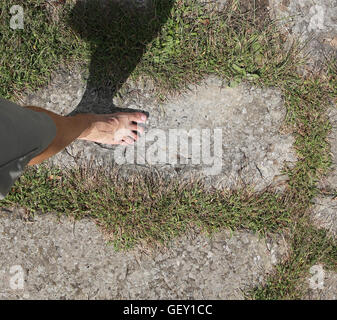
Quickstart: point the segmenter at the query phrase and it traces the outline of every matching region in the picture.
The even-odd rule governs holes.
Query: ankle
[[[97,115],[95,114],[78,114],[73,117],[76,118],[76,122],[78,123],[82,130],[82,132],[78,138],[79,139],[85,140],[91,133],[97,120]]]

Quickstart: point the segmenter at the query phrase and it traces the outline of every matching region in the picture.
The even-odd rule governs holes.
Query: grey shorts
[[[46,149],[56,136],[56,127],[52,119],[47,114],[30,110],[9,101],[0,98],[0,199],[3,199],[10,190],[11,187],[24,170],[29,161]]]

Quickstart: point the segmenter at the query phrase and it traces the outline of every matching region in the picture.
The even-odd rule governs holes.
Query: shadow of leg
[[[122,1],[114,0],[82,0],[77,2],[71,14],[70,25],[82,38],[89,42],[92,49],[89,77],[86,90],[81,101],[71,115],[77,113],[110,113],[120,111],[113,103],[113,98],[118,90],[128,78],[142,58],[148,44],[157,36],[168,17],[175,0],[126,0]],[[145,6],[138,6],[141,1]]]

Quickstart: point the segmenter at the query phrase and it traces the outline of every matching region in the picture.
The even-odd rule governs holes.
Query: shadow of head
[[[71,13],[69,22],[74,31],[82,38],[89,42],[92,51],[91,55],[90,72],[87,86],[87,90],[91,88],[108,87],[115,93],[123,84],[139,63],[145,52],[147,45],[156,37],[167,20],[175,0],[146,0],[140,1],[145,4],[139,7],[140,0],[79,0],[76,4]]]

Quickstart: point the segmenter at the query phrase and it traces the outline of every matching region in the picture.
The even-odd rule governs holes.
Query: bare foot
[[[113,144],[127,145],[132,144],[139,138],[139,134],[142,134],[144,132],[144,128],[137,123],[145,123],[148,117],[144,114],[139,112],[130,113],[126,112],[118,112],[118,113],[98,115],[92,115],[93,118],[91,126],[87,129],[80,135],[79,139],[91,141],[100,143],[105,144]]]

